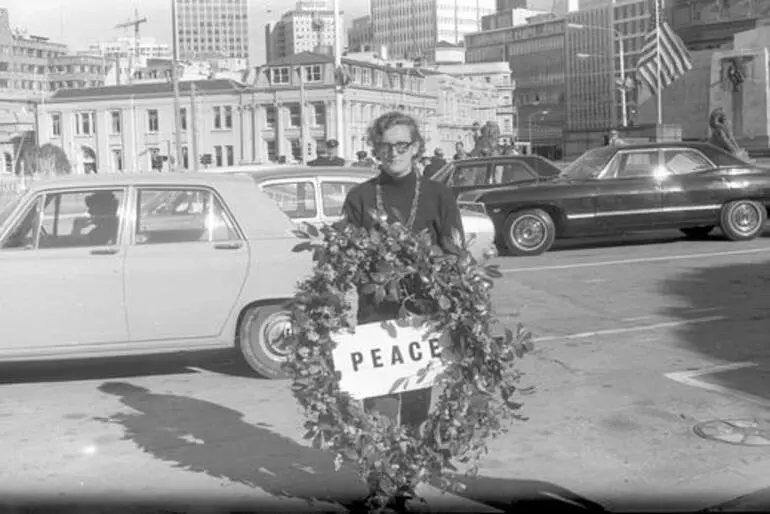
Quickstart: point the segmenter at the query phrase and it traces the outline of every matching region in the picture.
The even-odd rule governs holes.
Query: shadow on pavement
[[[98,420],[121,425],[125,431],[125,439],[131,440],[143,451],[178,468],[259,488],[271,495],[336,502],[354,510],[368,492],[351,466],[345,466],[335,473],[332,453],[304,446],[271,430],[269,425],[253,424],[244,421],[242,413],[210,402],[182,396],[154,393],[145,388],[122,382],[106,382],[99,387],[100,391],[118,397],[122,403],[137,413],[120,413]],[[553,485],[541,482],[480,477],[469,481],[465,496],[505,511],[520,511],[523,506],[536,504],[584,511],[591,508],[602,510],[599,506],[578,498],[575,494]]]
[[[239,377],[260,379],[243,361],[237,351],[232,349],[223,349],[171,354],[106,358],[83,359],[4,363],[0,365],[0,385],[7,384],[61,382],[88,380],[128,378],[144,376],[155,376],[199,373],[194,368]]]
[[[761,262],[747,262],[696,268],[688,270],[672,279],[666,279],[661,285],[662,295],[676,298],[679,306],[665,310],[665,315],[684,320],[693,318],[693,311],[700,311],[702,316],[723,315],[729,319],[712,323],[685,324],[677,329],[678,339],[686,348],[725,363],[754,362],[759,366],[699,376],[698,379],[770,400],[770,316],[770,261],[765,260]]]

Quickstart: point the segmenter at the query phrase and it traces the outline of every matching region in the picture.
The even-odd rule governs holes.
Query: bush
[[[505,338],[491,336],[494,318],[491,302],[492,279],[501,276],[496,266],[475,262],[464,249],[459,256],[447,255],[431,243],[428,233],[415,234],[400,223],[388,224],[383,216],[371,231],[342,224],[317,228],[305,224],[296,234],[303,240],[294,251],[313,251],[315,264],[313,275],[300,283],[292,307],[295,330],[292,352],[284,367],[292,380],[292,392],[306,413],[305,436],[317,448],[326,448],[336,453],[335,464],[337,469],[347,461],[355,462],[360,477],[369,485],[370,494],[365,503],[369,512],[380,512],[395,507],[403,511],[407,499],[415,497],[415,487],[423,482],[438,485],[447,491],[461,488],[454,463],[464,464],[470,476],[478,472],[478,460],[486,451],[486,441],[506,431],[510,421],[525,419],[516,412],[522,406],[515,401],[520,374],[514,367],[515,359],[531,349],[531,335],[519,325],[516,331],[506,330]],[[334,333],[353,330],[357,323],[357,302],[397,302],[399,319],[419,315],[434,329],[450,334],[441,350],[445,368],[434,385],[437,400],[426,421],[416,428],[398,425],[380,414],[365,412],[361,402],[340,391],[333,361]]]

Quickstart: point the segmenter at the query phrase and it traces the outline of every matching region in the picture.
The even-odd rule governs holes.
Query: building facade
[[[511,75],[516,86],[514,100],[518,115],[515,130],[520,140],[531,142],[536,151],[555,158],[560,157],[563,140],[563,129],[567,120],[566,91],[566,64],[565,41],[566,19],[554,17],[520,25],[466,35],[466,62],[471,63],[506,61],[510,63]]]
[[[735,34],[756,28],[770,18],[770,3],[766,0],[745,0],[716,2],[712,0],[671,0],[667,3],[668,17],[672,27],[682,39],[686,46],[692,50],[716,49],[731,43]]]
[[[366,132],[373,119],[390,110],[400,110],[412,115],[419,121],[428,149],[442,148],[447,153],[454,151],[454,146],[459,140],[472,147],[471,127],[474,120],[483,123],[495,119],[497,106],[496,89],[494,85],[472,79],[453,77],[434,70],[422,70],[373,59],[369,61],[343,58],[343,64],[352,82],[345,88],[343,107],[345,134],[336,134],[333,58],[325,55],[305,53],[268,63],[255,82],[252,102],[255,126],[261,129],[255,160],[275,160],[279,155],[296,159],[313,157],[316,148],[331,137],[343,141],[344,157],[352,159],[356,151],[367,150]],[[304,88],[306,109],[302,110],[299,69],[305,74]],[[302,118],[307,128],[303,141]]]
[[[495,90],[495,98],[496,108],[494,121],[496,121],[501,130],[501,135],[515,139],[519,139],[518,124],[516,119],[517,111],[514,102],[514,97],[516,86],[515,82],[511,80],[511,74],[510,63],[506,61],[485,63],[438,65],[434,70],[447,75],[463,79],[468,79],[476,83],[484,83],[492,85]]]
[[[180,58],[194,60],[216,57],[249,60],[249,29],[248,0],[173,0],[175,4],[176,20],[176,32],[173,36],[177,42]]]
[[[451,2],[440,0],[372,0],[370,6],[372,20],[373,42],[374,48],[387,47],[389,57],[396,58],[422,59],[432,60],[432,52],[438,43],[445,42],[456,45],[461,44],[466,34],[479,31],[482,17],[496,11],[496,0],[455,0]]]
[[[153,155],[176,156],[172,84],[162,83],[93,88],[59,91],[44,105],[38,106],[37,121],[41,142],[59,146],[67,153],[75,173],[94,171],[99,173],[149,171]],[[197,133],[197,155],[211,154],[214,164],[222,166],[237,164],[246,161],[243,118],[238,111],[243,85],[227,80],[180,83],[182,102],[181,111],[182,169],[194,169],[193,132]],[[191,83],[196,85],[195,97],[191,95]]]
[[[266,27],[266,42],[267,62],[287,57],[304,52],[312,52],[322,48],[333,49],[335,44],[335,27],[334,12],[330,10],[311,9],[313,10],[295,10],[284,13],[280,20],[276,23]],[[344,13],[340,12],[338,21],[342,30],[340,35],[343,39],[340,43],[345,42]]]
[[[362,17],[357,18],[352,21],[352,25],[348,32],[348,51],[355,52],[369,51],[373,49],[373,30],[371,16],[367,15]]]
[[[618,124],[617,109],[619,94],[615,85],[616,76],[614,70],[616,37],[614,31],[612,5],[588,10],[571,12],[566,16],[565,73],[567,78],[565,91],[567,108],[566,117],[566,128],[570,131],[581,131],[597,129],[607,129]]]
[[[112,61],[126,58],[137,55],[144,58],[169,59],[173,56],[169,44],[158,42],[155,38],[149,37],[140,37],[137,43],[134,37],[125,36],[106,41],[101,41],[93,43],[89,46],[89,51],[95,55],[99,55],[106,59]]]

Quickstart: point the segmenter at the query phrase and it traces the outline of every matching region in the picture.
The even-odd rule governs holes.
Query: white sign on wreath
[[[356,327],[354,333],[337,333],[331,338],[338,344],[332,353],[335,369],[339,374],[339,389],[359,400],[432,387],[438,376],[445,368],[440,358],[444,339],[448,334],[435,332],[417,317],[409,321],[395,320],[363,324]]]

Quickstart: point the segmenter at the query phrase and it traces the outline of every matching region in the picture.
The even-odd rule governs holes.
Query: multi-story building
[[[618,124],[616,104],[619,97],[615,83],[615,74],[613,70],[615,32],[613,26],[612,4],[602,7],[568,13],[566,17],[565,68],[566,78],[566,127],[569,132],[600,129],[605,131],[610,127]]]
[[[436,71],[417,69],[372,58],[368,61],[343,58],[343,63],[352,81],[345,89],[343,108],[345,134],[336,134],[333,58],[326,55],[305,53],[268,63],[256,81],[251,104],[255,113],[255,123],[260,129],[256,160],[273,160],[278,156],[292,156],[297,159],[312,156],[316,147],[331,136],[342,141],[345,157],[352,158],[358,150],[367,150],[366,130],[373,119],[390,110],[400,110],[413,115],[421,124],[428,149],[442,148],[447,153],[454,151],[454,146],[459,140],[472,147],[472,124],[475,120],[482,124],[495,119],[497,103],[495,86],[482,81],[453,77]],[[299,74],[300,68],[305,75],[305,111],[302,107]],[[308,127],[304,137],[308,147],[303,148],[303,126]]]
[[[180,58],[194,60],[213,58],[231,58],[249,60],[249,33],[248,0],[173,0],[176,5],[176,32],[174,36],[177,42]]]
[[[65,150],[77,174],[87,170],[105,172],[150,171],[153,155],[175,156],[173,93],[171,83],[156,83],[57,91],[44,105],[37,106],[40,141],[54,144]],[[197,149],[199,155],[212,154],[214,165],[223,166],[232,165],[249,160],[250,156],[243,154],[247,147],[244,137],[242,116],[239,110],[243,86],[228,79],[180,83],[182,100],[181,115],[182,169],[193,169],[193,132],[198,134]],[[190,84],[196,85],[196,96],[191,99]],[[193,100],[196,116],[193,120]]]
[[[101,58],[85,55],[69,55],[67,45],[54,42],[44,37],[33,36],[11,28],[8,10],[0,7],[0,149],[5,166],[1,169],[11,171],[14,158],[23,144],[34,144],[34,103],[41,101],[53,91],[65,88],[76,88],[103,84],[105,68]]]
[[[518,8],[501,11],[482,17],[481,24],[481,31],[486,31],[505,28],[522,25],[526,24],[531,19],[549,14],[544,11],[540,11]]]
[[[732,2],[725,1],[719,2],[712,0],[671,0],[667,3],[668,17],[672,27],[683,40],[686,46],[692,50],[715,49],[731,43],[735,34],[753,29],[759,26],[770,17],[770,3],[766,0],[744,0]]]
[[[482,17],[495,12],[496,0],[456,0],[449,2],[438,0],[372,0],[370,10],[372,19],[373,41],[374,48],[387,47],[389,56],[396,58],[403,58],[432,60],[432,54],[438,43],[445,42],[457,45],[461,43],[466,34],[479,31]]]
[[[482,83],[491,84],[495,89],[496,106],[495,119],[501,130],[501,135],[518,140],[516,117],[516,107],[513,102],[516,85],[511,79],[510,63],[506,61],[484,63],[437,65],[433,69],[439,72],[450,76]]]
[[[267,62],[305,52],[312,52],[322,48],[329,50],[334,48],[336,35],[334,14],[332,10],[311,9],[305,10],[296,9],[283,14],[279,22],[266,27],[266,40]],[[341,29],[340,38],[345,42],[344,13],[340,12],[338,21]]]
[[[89,51],[95,55],[99,55],[107,59],[112,61],[138,55],[140,57],[146,58],[167,59],[172,58],[172,53],[168,44],[159,42],[154,38],[150,37],[142,37],[137,40],[133,37],[126,36],[113,39],[114,40],[96,42],[89,45]]]
[[[357,52],[369,51],[373,49],[373,30],[371,16],[367,15],[362,17],[357,18],[352,21],[352,25],[348,32],[348,51]]]
[[[510,63],[511,75],[516,86],[514,100],[518,114],[515,130],[520,140],[529,141],[536,151],[555,158],[560,157],[563,140],[562,130],[566,122],[566,79],[565,40],[566,20],[562,18],[542,19],[521,25],[490,30],[467,35],[465,41],[467,63],[506,61]]]

